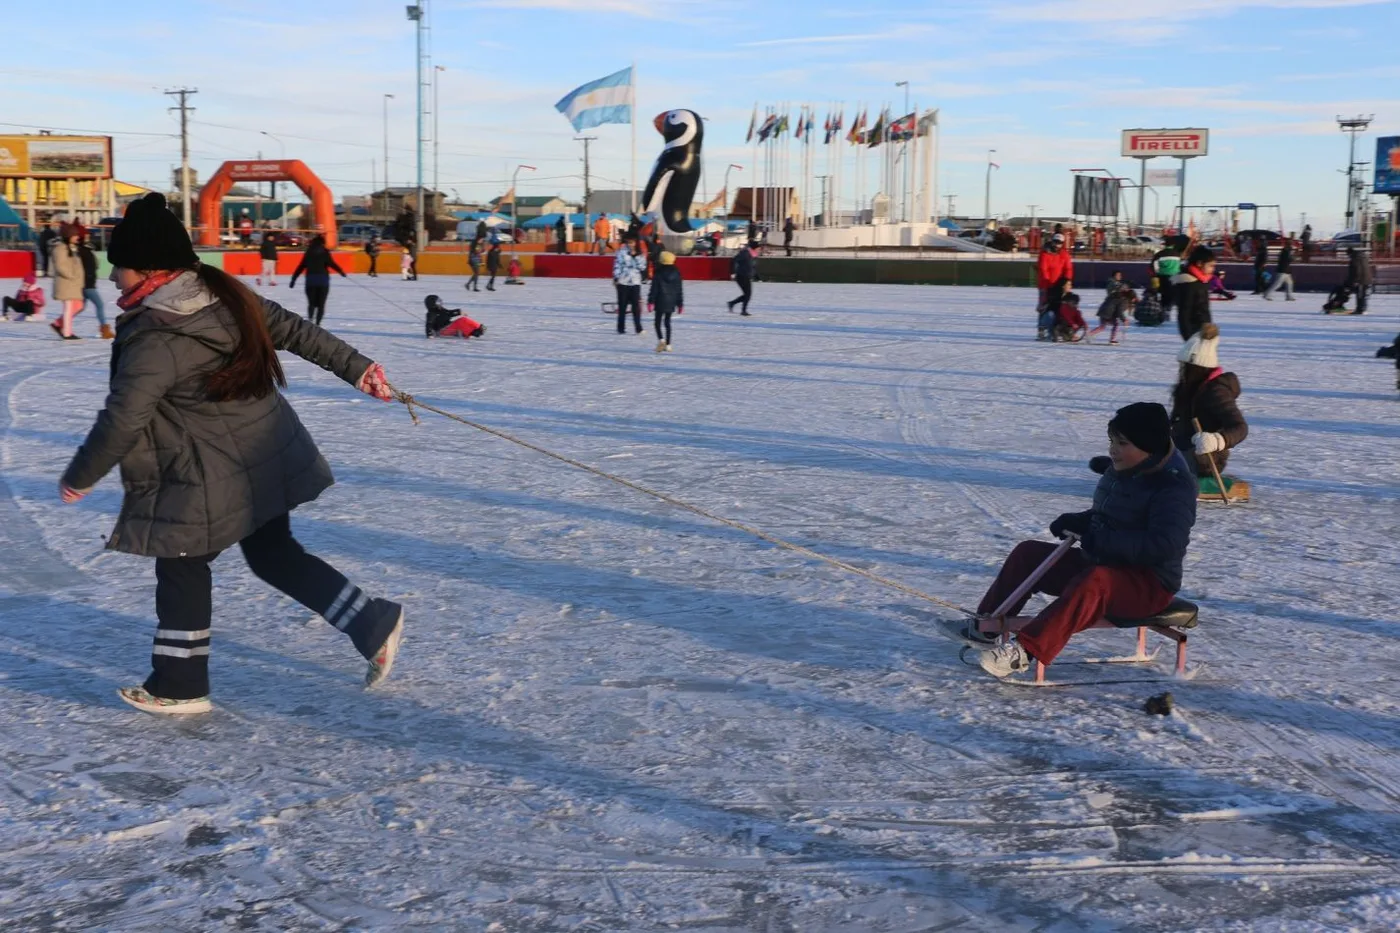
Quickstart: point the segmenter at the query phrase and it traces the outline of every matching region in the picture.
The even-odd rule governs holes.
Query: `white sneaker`
[[[666,351],[667,347],[664,341],[662,341],[657,344],[656,351],[657,353],[661,353]]]
[[[979,664],[986,671],[999,679],[1027,671],[1032,664],[1029,656],[1016,640],[1012,639],[987,650],[979,652]]]
[[[158,697],[150,693],[142,686],[119,688],[118,695],[123,701],[136,708],[150,713],[166,715],[198,714],[210,712],[212,705],[208,696],[182,700]]]
[[[403,631],[404,613],[401,607],[394,627],[384,643],[369,663],[365,678],[365,687],[372,687],[386,679],[394,665]]]
[[[664,352],[672,352],[672,346],[668,343],[664,345]]]

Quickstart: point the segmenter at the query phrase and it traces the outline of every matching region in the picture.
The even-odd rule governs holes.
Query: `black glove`
[[[1062,539],[1071,533],[1083,537],[1087,532],[1090,526],[1090,516],[1082,513],[1063,513],[1050,524],[1049,529],[1053,536]]]
[[[1094,474],[1102,475],[1108,470],[1112,462],[1110,457],[1106,456],[1094,456],[1089,462],[1089,468]]]

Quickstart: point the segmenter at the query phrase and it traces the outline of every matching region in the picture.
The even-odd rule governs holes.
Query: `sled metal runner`
[[[1137,649],[1134,655],[1122,658],[1100,659],[1104,663],[1147,663],[1155,657],[1156,651],[1149,655],[1147,651],[1147,636],[1150,631],[1174,642],[1176,646],[1175,678],[1187,678],[1188,630],[1197,626],[1199,609],[1194,603],[1176,597],[1164,610],[1148,618],[1128,619],[1106,616],[1085,629],[1137,629]],[[1003,642],[1035,620],[1033,616],[1010,616],[1013,607],[1032,592],[1035,585],[1078,541],[1078,536],[1069,535],[1003,603],[992,615],[976,620],[977,630],[985,634],[998,635]],[[1046,665],[1036,660],[1034,685],[1051,686],[1046,680]]]

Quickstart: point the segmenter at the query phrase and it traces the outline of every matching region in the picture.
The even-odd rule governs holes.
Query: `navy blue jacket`
[[[1093,509],[1081,514],[1090,522],[1080,544],[1083,553],[1095,564],[1108,567],[1145,567],[1152,570],[1165,589],[1174,594],[1181,588],[1184,558],[1196,516],[1198,481],[1180,452],[1174,447],[1167,456],[1150,459],[1136,469],[1120,474],[1109,465],[1096,486]]]
[[[731,260],[731,272],[737,278],[753,278],[756,271],[756,261],[753,251],[745,247],[739,250]]]
[[[682,276],[675,265],[658,265],[649,291],[648,304],[654,306],[655,310],[662,313],[671,313],[684,305]]]

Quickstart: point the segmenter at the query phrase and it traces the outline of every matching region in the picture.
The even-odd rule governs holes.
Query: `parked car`
[[[113,227],[124,218],[117,216],[101,218],[97,223],[88,228],[90,246],[95,250],[105,250]]]
[[[377,224],[363,223],[347,223],[340,226],[338,232],[339,242],[345,244],[361,244],[369,241],[373,236],[382,234],[380,228]]]
[[[299,248],[305,245],[306,239],[302,233],[298,232],[283,230],[273,231],[273,240],[278,249],[293,248]]]

